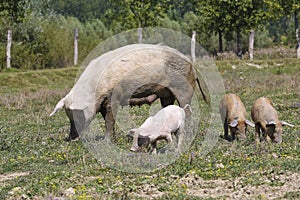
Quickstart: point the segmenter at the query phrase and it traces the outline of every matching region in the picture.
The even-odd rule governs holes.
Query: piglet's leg
[[[130,150],[134,152],[136,152],[138,149],[138,133],[135,132],[133,138],[133,143]]]
[[[185,131],[184,126],[185,128],[185,123],[182,123],[179,129],[176,134],[177,144],[176,152],[178,152],[182,150],[183,136],[184,138]]]
[[[169,150],[174,151],[176,148],[173,142],[172,136],[170,131],[170,133],[168,132],[166,132],[161,134],[165,135],[164,136],[164,140],[168,143],[169,147]]]
[[[255,126],[255,143],[258,144],[260,143],[260,131],[261,127],[259,123],[256,123]]]
[[[150,153],[153,154],[157,154],[157,142],[155,141],[156,142],[152,142],[151,145],[152,149]]]
[[[228,133],[228,125],[226,117],[223,124],[224,132],[224,138],[229,141],[230,141],[231,138],[229,138]]]

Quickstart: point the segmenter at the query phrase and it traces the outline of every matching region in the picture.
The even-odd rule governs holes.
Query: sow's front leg
[[[66,113],[70,121],[70,131],[69,136],[70,137],[66,138],[66,141],[74,140],[77,139],[83,130],[85,126],[85,119],[84,114],[82,110],[66,110]]]
[[[107,141],[111,141],[111,138],[114,137],[115,137],[114,130],[115,121],[111,107],[112,106],[109,106],[104,109],[101,109],[100,111],[105,121],[106,132],[105,133],[105,140]]]
[[[79,135],[74,122],[73,120],[70,120],[70,133],[68,138],[66,138],[66,141],[69,141],[77,139],[79,136]]]

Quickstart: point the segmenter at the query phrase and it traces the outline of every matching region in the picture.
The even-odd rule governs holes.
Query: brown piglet
[[[253,123],[246,119],[247,113],[246,114],[246,109],[240,98],[236,95],[231,93],[227,94],[225,94],[220,103],[220,113],[224,128],[224,138],[227,140],[231,141],[235,139],[237,136],[237,139],[244,139],[246,138],[246,134],[247,125],[254,127]],[[228,135],[228,127],[230,128],[231,136],[230,138]]]
[[[257,99],[252,107],[251,112],[251,117],[255,124],[255,128],[256,132],[255,137],[255,142],[258,143],[261,141],[271,139],[273,143],[274,142],[277,143],[281,143],[282,141],[282,132],[283,134],[282,126],[283,126],[287,125],[292,127],[295,126],[284,121],[279,121],[278,116],[278,114],[276,110],[273,106],[272,100],[266,97],[262,97]]]

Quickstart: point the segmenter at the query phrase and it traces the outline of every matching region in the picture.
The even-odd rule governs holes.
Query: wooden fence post
[[[296,39],[297,43],[296,48],[297,58],[300,58],[300,42],[299,33],[299,29],[296,29]]]
[[[253,56],[254,46],[254,38],[255,34],[254,30],[252,30],[250,31],[249,42],[249,57],[251,61],[253,60]]]
[[[137,32],[138,30],[138,43],[141,44],[143,39],[143,35],[142,31],[143,29],[142,28],[138,28]]]
[[[77,65],[78,63],[78,36],[79,38],[78,30],[79,29],[75,28],[74,33],[74,65]]]
[[[7,61],[7,68],[10,68],[11,66],[11,52],[12,36],[12,31],[10,30],[8,30],[7,41],[7,47],[6,51]]]
[[[194,31],[192,32],[191,47],[191,54],[192,62],[195,62],[196,58],[195,53],[196,37],[196,31]]]
[[[295,27],[296,43],[296,54],[297,58],[300,58],[300,45],[299,30],[298,14],[295,10],[294,17],[295,23]]]

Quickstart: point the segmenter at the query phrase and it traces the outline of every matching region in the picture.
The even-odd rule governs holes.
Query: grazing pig
[[[256,100],[251,110],[251,117],[255,124],[256,133],[255,136],[255,142],[259,144],[260,140],[266,140],[268,136],[273,142],[277,143],[281,143],[282,141],[282,126],[287,125],[293,127],[293,125],[288,123],[284,121],[279,121],[277,112],[273,105],[272,101],[268,98],[264,97],[261,97]],[[261,136],[261,132],[263,136],[262,138]]]
[[[133,137],[133,142],[132,146],[130,150],[133,151],[137,151],[139,147],[146,143],[150,143],[152,147],[151,153],[156,155],[156,146],[158,140],[165,140],[169,143],[173,142],[172,141],[172,133],[176,133],[177,143],[177,147],[176,152],[181,147],[182,139],[184,133],[185,117],[185,113],[184,109],[188,106],[190,107],[190,105],[186,105],[183,109],[175,105],[169,105],[158,112],[153,116],[148,117],[142,125],[138,128],[129,130],[128,135]]]
[[[224,126],[224,137],[225,139],[230,141],[234,140],[237,136],[238,139],[244,139],[246,138],[246,134],[247,125],[254,127],[253,123],[246,119],[246,110],[244,105],[241,100],[237,95],[233,94],[229,93],[231,94],[225,94],[220,103],[220,108],[219,106],[222,121]],[[229,126],[231,134],[231,138],[229,138],[228,133],[228,126]]]
[[[197,83],[204,99],[208,99],[203,91],[192,63],[187,57],[175,49],[161,45],[137,44],[131,44],[106,53],[91,61],[79,78],[69,93],[59,101],[50,116],[54,115],[60,109],[65,108],[66,113],[70,121],[70,132],[69,139],[76,139],[79,135],[90,123],[100,111],[105,121],[106,132],[105,133],[105,139],[109,140],[114,131],[115,119],[119,105],[140,105],[145,103],[150,104],[159,98],[162,106],[163,107],[173,104],[176,99],[180,107],[190,103]]]

